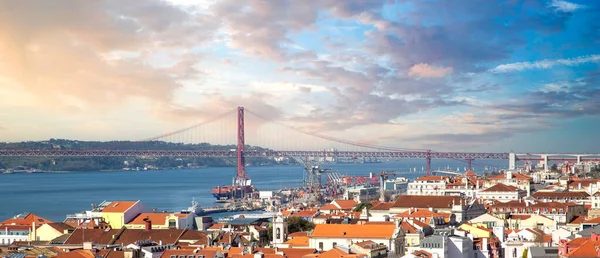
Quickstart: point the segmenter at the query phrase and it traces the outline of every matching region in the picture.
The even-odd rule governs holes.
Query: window
[[[281,231],[280,233],[280,228],[276,228],[276,239],[280,239]]]
[[[515,248],[513,248],[513,257],[516,258],[517,256],[517,249]]]
[[[322,250],[323,250],[323,242],[319,242],[319,249]]]
[[[169,228],[174,228],[178,227],[176,225],[176,221],[174,219],[170,219],[172,220],[169,220]]]
[[[195,258],[195,256],[193,255],[188,255],[188,258]]]
[[[333,242],[332,247],[335,248],[336,248],[337,244],[336,242]]]
[[[177,256],[175,255],[171,255],[170,258],[177,258]]]

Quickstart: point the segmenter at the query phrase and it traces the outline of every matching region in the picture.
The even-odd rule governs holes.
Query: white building
[[[449,177],[443,176],[425,176],[416,178],[414,182],[408,183],[407,195],[431,195],[436,196],[445,195],[446,184],[449,182]]]
[[[453,234],[453,230],[445,230],[429,236],[422,239],[419,248],[415,249],[417,251],[424,251],[433,255],[431,257],[448,258],[468,258],[473,257],[474,250],[473,249],[473,241],[468,237],[456,235]]]
[[[526,192],[525,191],[514,186],[511,186],[499,183],[486,189],[478,193],[478,198],[487,201],[494,200],[502,202],[507,202],[513,200],[518,200],[526,196]]]
[[[526,191],[528,197],[531,192],[532,188],[532,178],[528,176],[522,174],[516,173],[513,171],[506,171],[505,174],[498,175],[490,177],[488,181],[486,181],[485,187],[491,187],[497,184],[501,183],[505,185],[512,186],[516,187],[522,190]]]
[[[383,224],[365,224],[361,225],[351,224],[320,224],[316,225],[313,231],[309,235],[309,247],[323,251],[328,251],[338,246],[349,247],[353,244],[370,240],[377,244],[382,244],[386,246],[390,254],[400,256],[402,256],[404,251],[404,233],[398,223],[387,223]]]

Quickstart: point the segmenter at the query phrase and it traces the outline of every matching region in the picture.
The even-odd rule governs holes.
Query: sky
[[[249,0],[171,0],[25,1],[0,1],[0,109],[0,141],[22,141],[61,138],[84,140],[139,140],[204,121],[240,106],[271,120],[309,132],[360,142],[405,148],[462,151],[575,152],[600,152],[600,1],[512,0],[499,1],[477,0],[367,0],[289,0],[271,1]]]

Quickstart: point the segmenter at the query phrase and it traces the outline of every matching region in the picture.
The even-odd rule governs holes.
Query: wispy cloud
[[[409,69],[408,75],[414,77],[443,77],[452,72],[453,68],[451,67],[434,67],[427,64],[421,63],[413,66]]]
[[[558,11],[565,12],[572,12],[581,9],[586,7],[583,5],[573,3],[565,1],[558,0],[554,0],[549,3],[549,7],[553,8]]]
[[[552,60],[546,59],[540,61],[530,62],[521,62],[506,64],[498,65],[490,71],[498,73],[507,72],[528,70],[533,69],[546,69],[551,68],[558,65],[574,66],[586,63],[595,62],[600,62],[600,55],[588,55],[574,58],[566,59],[556,59]]]

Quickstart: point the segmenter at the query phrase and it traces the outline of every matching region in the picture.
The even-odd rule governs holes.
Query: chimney
[[[143,220],[145,223],[145,229],[146,231],[150,231],[152,229],[152,225],[151,220],[148,219],[150,218],[144,218]]]
[[[581,183],[579,181],[578,185],[578,189],[581,189]]]
[[[36,223],[34,220],[32,223],[32,241],[37,241]]]
[[[484,236],[482,243],[482,245],[481,250],[486,251],[488,250],[488,238],[485,238]]]

